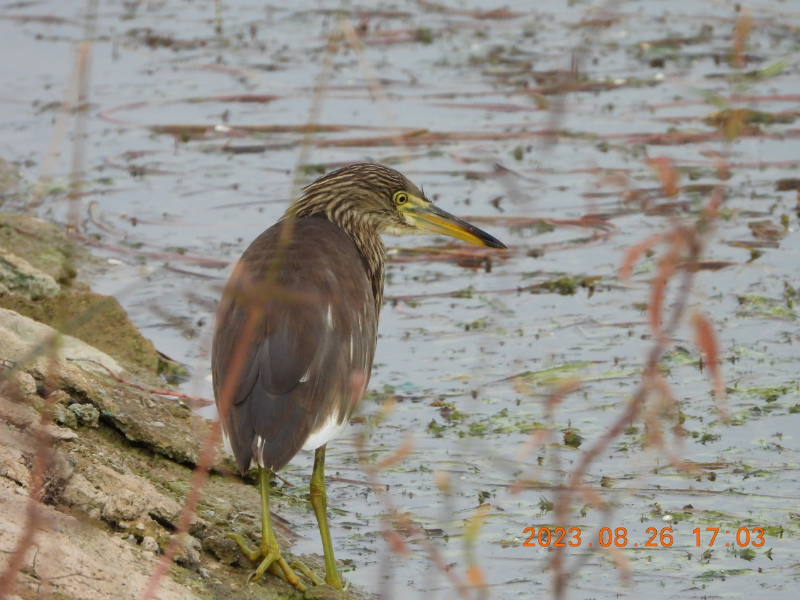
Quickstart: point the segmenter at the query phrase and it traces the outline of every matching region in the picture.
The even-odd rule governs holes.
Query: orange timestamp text
[[[595,542],[602,547],[627,547],[664,548],[674,546],[674,531],[670,526],[659,529],[652,527],[646,529],[646,535],[641,544],[637,541],[630,541],[626,527],[609,528],[605,527],[598,530],[596,538],[584,537],[582,529],[578,527],[565,528],[561,527],[552,528],[546,527],[526,527],[523,532],[529,535],[522,545],[528,547],[592,547]],[[764,529],[760,527],[740,527],[735,532],[734,541],[726,543],[726,547],[735,544],[739,547],[760,547],[765,544]],[[721,529],[717,527],[707,527],[705,533],[709,548],[713,546]],[[701,529],[696,527],[693,531],[695,546],[701,546]],[[724,534],[730,534],[733,530],[725,530]]]

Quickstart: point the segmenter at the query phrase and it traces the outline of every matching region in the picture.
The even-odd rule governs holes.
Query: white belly
[[[302,447],[303,450],[314,450],[322,446],[333,439],[339,436],[344,430],[348,424],[347,420],[343,421],[341,424],[337,423],[338,418],[332,418],[322,423],[320,427],[313,431],[309,436]]]

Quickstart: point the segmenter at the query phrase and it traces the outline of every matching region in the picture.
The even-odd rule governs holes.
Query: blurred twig
[[[88,127],[90,79],[91,71],[91,47],[95,32],[98,4],[98,0],[88,0],[86,10],[85,20],[84,37],[78,48],[76,67],[77,93],[75,130],[73,138],[71,178],[70,179],[68,227],[75,231],[79,230],[80,216],[80,190],[84,177],[86,144]]]
[[[134,383],[119,376],[106,366],[99,362],[91,359],[79,358],[68,358],[67,361],[78,362],[86,362],[94,364],[100,367],[104,370],[114,379],[118,382],[128,386],[151,394],[176,398],[190,401],[193,404],[203,406],[213,404],[213,400],[208,399],[167,389],[158,389],[142,386]]]
[[[35,445],[36,451],[29,486],[29,493],[25,522],[22,535],[18,540],[5,569],[0,574],[0,599],[6,598],[13,590],[17,576],[23,566],[27,552],[32,545],[41,522],[41,511],[40,506],[50,449],[50,437],[47,432],[52,419],[52,406],[57,397],[50,392],[54,391],[58,365],[56,357],[61,336],[55,335],[48,341],[47,352],[49,359],[48,370],[45,374],[45,406],[41,413],[39,424],[35,431]]]
[[[367,79],[373,99],[378,103],[385,119],[392,130],[391,136],[396,144],[406,154],[406,148],[405,139],[390,107],[388,98],[378,79],[377,74],[363,52],[358,36],[349,19],[342,19],[339,23],[346,40],[356,55],[361,69]]]

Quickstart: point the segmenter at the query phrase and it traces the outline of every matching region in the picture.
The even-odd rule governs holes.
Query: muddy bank
[[[39,528],[18,575],[15,593],[21,598],[34,598],[46,593],[65,598],[136,598],[175,533],[204,437],[211,423],[193,414],[184,403],[130,388],[112,379],[105,369],[141,383],[158,381],[159,359],[151,343],[138,332],[116,300],[94,294],[76,277],[82,261],[92,260],[54,225],[23,215],[0,215],[0,356],[3,360],[0,398],[0,572],[25,531],[29,489],[36,456],[42,449],[36,438],[44,414],[49,445]],[[244,583],[252,566],[225,534],[236,530],[257,545],[260,535],[258,488],[234,475],[218,447],[215,465],[188,533],[181,536],[179,553],[161,588],[159,598],[301,598],[302,594],[271,576],[255,586]],[[361,592],[341,593],[309,585],[308,598],[364,596]],[[294,535],[278,516],[278,533],[287,549]],[[325,570],[316,556],[302,556],[304,563]],[[56,349],[48,344],[57,330],[64,332]]]

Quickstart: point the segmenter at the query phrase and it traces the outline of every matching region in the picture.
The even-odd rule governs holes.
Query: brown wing
[[[287,249],[279,253],[279,236],[283,221],[263,232],[245,251],[227,286],[218,310],[212,350],[212,375],[218,409],[240,470],[244,473],[253,460],[274,471],[281,469],[320,428],[346,423],[352,413],[351,394],[353,373],[362,373],[369,379],[375,349],[377,325],[372,287],[352,239],[340,228],[327,220],[315,217],[296,219]],[[272,263],[278,260],[281,268],[273,286],[263,284]],[[230,394],[229,406],[223,406],[223,394]]]

